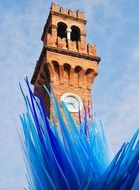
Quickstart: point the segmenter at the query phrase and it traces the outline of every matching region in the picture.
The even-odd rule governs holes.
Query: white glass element
[[[80,97],[72,93],[68,93],[64,94],[61,98],[61,102],[62,100],[65,104],[67,108],[70,112],[77,112],[82,109],[83,105],[82,101]]]

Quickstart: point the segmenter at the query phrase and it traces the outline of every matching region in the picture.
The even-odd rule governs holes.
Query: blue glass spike
[[[52,118],[51,122],[48,118],[45,109],[45,105],[39,89],[35,89],[38,94],[39,102],[35,97],[31,89],[27,78],[25,79],[29,94],[29,98],[24,93],[20,84],[19,83],[20,89],[24,99],[26,107],[26,113],[22,114],[20,117],[23,135],[19,136],[24,154],[23,156],[26,164],[28,176],[28,190],[70,190],[91,190],[89,189],[98,190],[106,190],[121,189],[119,190],[131,189],[139,173],[139,143],[138,138],[139,134],[139,130],[136,131],[129,143],[124,143],[120,150],[118,152],[113,159],[113,153],[105,133],[102,122],[97,122],[96,116],[92,119],[88,110],[84,106],[84,118],[80,116],[78,124],[76,124],[71,114],[67,109],[64,103],[62,104],[64,115],[62,114],[60,106],[52,88],[52,97],[46,86],[45,88],[51,100],[58,123],[56,123],[52,112]]]

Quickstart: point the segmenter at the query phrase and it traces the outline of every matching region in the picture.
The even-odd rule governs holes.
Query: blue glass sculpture
[[[57,127],[54,118],[54,113],[52,113],[52,121],[49,120],[46,114],[43,99],[38,89],[38,93],[39,101],[34,95],[30,87],[27,78],[26,81],[29,93],[29,97],[25,95],[20,85],[21,90],[25,101],[26,111],[20,118],[22,125],[23,133],[21,141],[28,174],[28,182],[29,186],[28,189],[33,190],[107,190],[119,190],[131,189],[139,172],[139,143],[138,139],[139,133],[138,129],[129,143],[124,143],[117,154],[114,156],[110,145],[109,144],[104,131],[102,122],[97,122],[96,119],[91,119],[85,111],[84,117],[82,119],[79,113],[79,124],[75,123],[70,113],[62,102],[64,114],[64,118],[61,112],[57,99],[53,94],[53,98],[50,96],[57,117],[58,123]],[[47,93],[50,95],[48,90],[46,89]],[[66,121],[63,119],[66,118]]]

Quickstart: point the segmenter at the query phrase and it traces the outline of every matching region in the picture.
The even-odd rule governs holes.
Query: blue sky
[[[103,120],[107,134],[115,152],[119,149],[123,141],[128,141],[135,131],[139,126],[139,13],[138,9],[139,5],[139,0],[119,0],[115,1],[109,0],[57,0],[55,2],[66,8],[84,10],[88,22],[86,27],[87,37],[87,42],[92,43],[97,45],[97,51],[102,59],[99,66],[99,74],[93,85],[93,99],[95,111],[99,117]],[[44,25],[47,18],[51,1],[47,0],[25,0],[21,1],[17,0],[2,0],[0,4],[0,63],[0,87],[1,91],[0,96],[0,119],[1,123],[0,128],[0,187],[10,190],[22,190],[26,185],[25,170],[16,129],[20,126],[18,115],[24,111],[24,105],[18,85],[19,80],[23,85],[25,75],[31,78],[36,62],[41,52],[42,44],[40,40]]]

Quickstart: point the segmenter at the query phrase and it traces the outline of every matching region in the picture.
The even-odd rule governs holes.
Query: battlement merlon
[[[75,19],[80,19],[84,21],[86,21],[84,18],[84,12],[82,11],[76,10],[78,11],[72,11],[74,10],[64,8],[59,6],[58,4],[52,3],[51,6],[51,12],[54,12],[66,15],[73,17],[77,18]]]
[[[96,47],[96,45],[92,44],[87,44],[87,46],[85,42],[77,41],[79,42],[68,40],[66,40],[66,38],[61,39],[61,38],[56,36],[55,39],[51,34],[47,34],[47,35],[43,42],[43,46],[46,47],[48,46],[55,47],[68,50],[68,51],[72,51],[81,53],[88,54],[91,56],[94,55],[92,56],[97,56]]]

